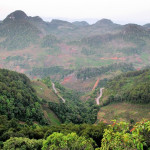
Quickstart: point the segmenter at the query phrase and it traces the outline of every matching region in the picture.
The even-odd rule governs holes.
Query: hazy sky
[[[0,0],[0,20],[2,20],[10,13],[16,10],[21,10],[25,11],[27,15],[34,16],[38,15],[39,16],[50,21],[50,18],[63,19],[65,19],[69,21],[80,20],[86,20],[91,23],[95,23],[94,22],[103,18],[107,18],[112,20],[113,22],[123,24],[130,23],[134,23],[141,24],[150,23],[150,0]]]

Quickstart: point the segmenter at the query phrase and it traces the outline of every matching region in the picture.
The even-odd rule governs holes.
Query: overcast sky
[[[93,23],[103,18],[111,19],[113,22],[123,24],[130,23],[134,23],[141,24],[150,23],[150,0],[0,0],[0,20],[2,20],[10,13],[16,10],[23,10],[27,15],[32,16],[37,16],[37,15],[49,21],[51,21],[50,19],[54,18],[55,19],[64,19],[69,21],[80,20],[85,20],[89,22],[89,23]]]

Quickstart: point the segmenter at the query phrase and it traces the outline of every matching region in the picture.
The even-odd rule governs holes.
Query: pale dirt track
[[[103,92],[104,88],[100,88],[100,93],[99,97],[96,98],[96,104],[99,105],[100,98],[102,97]]]
[[[58,92],[55,87],[55,85],[52,81],[52,87],[55,93],[56,95],[57,93],[57,95],[63,102],[64,104],[66,100],[65,100],[62,96],[58,95]]]

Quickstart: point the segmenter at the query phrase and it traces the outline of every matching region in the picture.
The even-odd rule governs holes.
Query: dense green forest
[[[107,65],[109,66],[104,66],[97,68],[90,68],[80,69],[77,73],[77,77],[78,79],[82,79],[85,80],[85,79],[98,76],[107,72],[114,72],[118,70],[123,71],[121,72],[133,71],[135,70],[132,64],[120,63],[117,64],[116,62],[115,64]]]
[[[52,66],[54,67],[42,68],[33,68],[31,72],[30,73],[31,76],[38,76],[42,78],[44,78],[51,75],[57,75],[57,74],[61,75],[61,78],[65,78],[63,77],[73,72],[73,70],[65,69],[63,67],[59,66]]]
[[[145,70],[131,72],[125,73],[116,77],[110,81],[108,83],[106,87],[106,94],[108,97],[106,103],[115,102],[120,102],[124,101],[134,103],[138,103],[143,104],[150,103],[150,71],[149,69],[145,69]]]
[[[62,123],[68,123],[70,122],[78,124],[81,123],[94,123],[97,119],[97,114],[99,110],[99,106],[97,106],[94,100],[96,96],[96,92],[93,92],[93,96],[85,102],[80,101],[80,93],[64,88],[63,86],[56,82],[55,85],[56,87],[59,91],[59,95],[61,95],[66,101],[64,104],[60,98],[60,103],[48,102],[44,100],[38,98],[35,91],[31,85],[31,83],[29,79],[23,74],[19,74],[19,73],[3,69],[1,69],[0,72],[0,98],[1,102],[0,107],[0,114],[5,115],[10,119],[12,118],[16,118],[22,121],[36,121],[42,123],[46,123],[46,121],[43,116],[43,112],[41,108],[41,104],[46,103],[48,103],[49,107],[60,119]],[[50,78],[46,78],[41,81],[45,84],[50,88],[52,88],[51,82]]]
[[[9,119],[14,118],[16,118],[22,121],[36,121],[42,123],[46,123],[46,120],[44,119],[40,104],[40,101],[35,92],[35,91],[31,85],[29,78],[27,78],[24,74],[20,74],[16,72],[7,70],[5,69],[0,69],[0,114],[2,115],[6,115]]]

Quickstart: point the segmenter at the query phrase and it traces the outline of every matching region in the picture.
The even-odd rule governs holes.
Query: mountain
[[[28,18],[29,17],[25,14],[26,13],[20,10],[16,10],[18,11],[13,12],[6,17],[3,21],[4,23],[8,22],[6,23],[10,22],[15,21],[27,20]]]
[[[135,34],[134,35],[144,36],[149,35],[150,32],[146,30],[147,29],[142,26],[135,24],[128,24],[123,26],[123,31],[121,31],[125,34],[130,34],[128,35],[133,34],[131,35]]]
[[[36,22],[45,22],[42,20],[43,19],[38,16],[34,16],[36,17],[28,17],[28,19],[33,21]]]
[[[0,27],[0,37],[5,39],[1,42],[0,43],[0,47],[3,49],[11,50],[16,49],[23,49],[29,46],[34,43],[36,43],[40,36],[41,32],[40,30],[30,23],[28,19],[29,17],[22,11],[15,11],[6,17],[3,21]]]
[[[76,21],[71,23],[79,27],[85,27],[90,25],[85,21]]]
[[[150,23],[146,24],[142,26],[148,29],[150,29]]]
[[[49,27],[49,28],[54,29],[59,29],[60,30],[67,29],[71,30],[75,28],[75,26],[71,23],[66,21],[54,19],[50,22]]]
[[[102,19],[98,21],[94,24],[92,25],[95,26],[106,26],[107,24],[107,26],[115,24],[110,20],[108,19]]]
[[[111,21],[112,20],[106,19],[102,19],[96,22],[96,23],[91,26],[95,28],[100,28],[104,30],[108,29],[111,30],[115,29],[116,30],[121,28],[121,25],[116,24]]]

